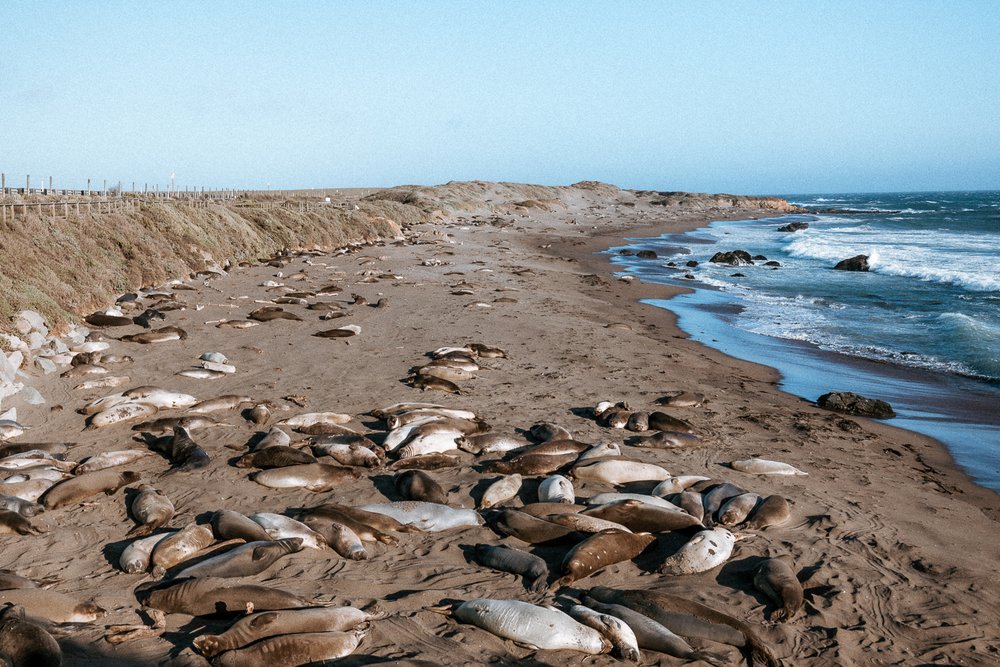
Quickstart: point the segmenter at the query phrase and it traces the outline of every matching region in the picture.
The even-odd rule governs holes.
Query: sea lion
[[[141,605],[170,613],[180,613],[196,616],[209,616],[217,614],[245,614],[249,603],[255,610],[262,611],[303,608],[317,605],[316,603],[285,591],[259,585],[234,583],[226,580],[208,577],[199,577],[184,579],[174,579],[162,584],[142,585],[134,591]]]
[[[701,525],[697,519],[678,509],[669,509],[632,499],[625,499],[584,510],[582,514],[620,524],[635,532],[649,532],[654,533],[681,530]]]
[[[552,585],[552,589],[567,586],[600,570],[609,565],[634,558],[640,554],[657,539],[649,533],[634,533],[624,532],[614,529],[607,529],[594,534],[572,548],[566,555],[562,564],[562,576]]]
[[[658,431],[646,437],[640,437],[630,441],[633,446],[667,449],[677,449],[687,447],[695,447],[700,446],[705,443],[702,438],[694,434],[675,431]]]
[[[514,450],[529,447],[530,443],[514,436],[492,433],[481,434],[464,436],[456,440],[459,448],[475,455],[495,453],[503,453]]]
[[[173,431],[173,437],[157,439],[149,444],[167,456],[173,465],[165,474],[188,471],[205,467],[209,464],[210,459],[207,453],[192,439],[189,431],[184,426],[174,426]]]
[[[731,555],[734,545],[738,538],[728,530],[723,528],[700,531],[686,543],[675,553],[665,559],[659,570],[663,574],[694,574],[708,571],[726,562]]]
[[[61,649],[56,641],[42,625],[26,619],[25,607],[9,604],[0,611],[0,655],[9,658],[13,667],[60,667],[63,663]]]
[[[151,555],[157,544],[167,537],[175,534],[176,530],[135,540],[126,547],[119,558],[119,564],[122,570],[127,573],[135,573],[144,572],[149,569]]]
[[[575,493],[572,481],[561,475],[553,475],[548,477],[539,485],[537,493],[539,502],[557,502],[567,504],[575,504]]]
[[[461,622],[475,625],[496,635],[529,647],[544,650],[573,650],[592,655],[607,653],[612,649],[611,644],[597,631],[579,623],[562,611],[515,600],[474,599],[463,602],[451,610],[452,615]]]
[[[522,476],[518,474],[509,475],[503,476],[491,484],[484,492],[479,504],[479,509],[486,509],[504,503],[517,497],[522,485]]]
[[[237,512],[229,510],[217,510],[211,518],[211,525],[214,536],[220,540],[242,539],[248,542],[263,541],[271,539],[267,532],[257,523],[253,521],[246,516]]]
[[[524,454],[508,461],[494,461],[487,464],[484,468],[484,472],[504,474],[520,474],[524,476],[535,476],[551,474],[576,460],[577,454],[552,455],[540,454]]]
[[[627,624],[619,618],[601,613],[582,605],[573,605],[568,610],[570,615],[578,621],[596,630],[609,640],[624,661],[638,663],[641,658],[637,639],[635,634]]]
[[[304,523],[290,517],[279,514],[260,512],[249,516],[250,519],[261,526],[272,540],[288,538],[298,538],[302,540],[302,546],[306,548],[321,549],[328,545],[320,534],[310,528]]]
[[[41,534],[41,531],[32,525],[29,519],[14,511],[2,509],[0,512],[0,535],[36,535]]]
[[[286,634],[264,639],[244,648],[227,651],[216,658],[213,664],[219,667],[257,667],[261,665],[268,665],[272,667],[292,667],[309,664],[330,664],[325,661],[335,660],[351,654],[356,650],[362,640],[369,633],[370,627],[366,626],[346,632],[326,632]]]
[[[395,519],[401,523],[429,532],[437,532],[457,528],[477,527],[483,524],[483,519],[475,510],[453,508],[438,503],[415,501],[398,502],[363,505],[358,509],[385,515]]]
[[[121,450],[105,452],[89,457],[82,462],[74,469],[74,474],[79,475],[121,465],[129,464],[139,459],[150,455],[149,450],[139,449],[130,449],[126,450]]]
[[[407,470],[396,474],[393,479],[396,490],[405,500],[423,501],[447,505],[448,500],[448,493],[429,475],[425,472],[420,470]]]
[[[257,483],[270,488],[302,488],[315,492],[324,492],[332,490],[339,484],[351,479],[356,479],[360,476],[358,472],[350,468],[320,463],[313,463],[288,466],[260,471],[252,474],[250,478]]]
[[[778,609],[773,613],[773,618],[778,621],[790,621],[803,605],[804,597],[803,589],[794,572],[790,557],[784,556],[767,559],[756,568],[754,578],[754,585],[778,605]]]
[[[684,433],[694,433],[694,429],[692,425],[681,419],[673,417],[660,411],[656,411],[649,414],[648,423],[649,428],[653,430],[664,431],[672,431]]]
[[[207,527],[199,524],[191,523],[158,543],[153,551],[151,558],[152,572],[154,578],[162,578],[167,570],[189,558],[200,550],[212,544],[214,540],[213,532]]]
[[[763,664],[767,667],[779,667],[779,663],[768,646],[758,637],[750,626],[735,618],[694,601],[685,599],[662,591],[631,589],[615,589],[599,586],[589,589],[589,597],[605,604],[616,604],[626,607],[670,628],[679,635],[724,643],[742,648],[748,653],[747,660],[749,665]]]
[[[573,467],[569,473],[578,479],[596,481],[617,485],[640,481],[662,481],[670,476],[669,471],[657,465],[644,463],[637,461],[611,459],[580,464]]]
[[[12,589],[0,592],[0,606],[9,603],[24,607],[27,616],[34,618],[43,619],[52,623],[88,623],[92,622],[106,613],[104,609],[91,602],[85,603],[80,603],[75,599],[65,594],[53,590],[37,589]]]
[[[59,483],[47,491],[41,499],[46,509],[54,509],[68,505],[75,504],[102,492],[110,496],[124,486],[138,481],[140,477],[139,473],[132,471],[119,471],[111,469],[83,474]]]
[[[276,468],[314,463],[318,463],[316,458],[308,453],[288,446],[272,446],[246,453],[235,462],[235,466],[241,468],[254,467],[264,469]]]
[[[579,535],[575,530],[516,510],[504,510],[491,517],[490,527],[502,536],[511,536],[530,544],[542,544],[559,541]]]
[[[538,556],[504,545],[476,544],[472,552],[476,562],[487,567],[525,577],[529,590],[536,593],[545,592],[549,571],[546,562]]]
[[[604,614],[611,615],[624,621],[633,632],[639,648],[663,653],[690,661],[702,660],[715,667],[724,667],[729,664],[726,656],[693,649],[685,640],[660,623],[640,613],[622,605],[602,603],[588,596],[584,596],[583,601],[585,605]]]
[[[754,530],[762,530],[770,526],[781,525],[790,519],[790,508],[786,499],[779,495],[772,495],[765,498],[750,515],[743,527]]]
[[[129,536],[142,537],[163,526],[173,517],[175,509],[173,504],[167,496],[157,489],[147,484],[143,484],[138,487],[138,492],[129,507],[133,517],[139,524],[125,535]]]
[[[224,578],[250,576],[262,573],[280,558],[302,550],[304,541],[300,538],[286,538],[282,539],[246,543],[238,546],[224,553],[207,559],[183,569],[176,574],[177,578],[198,577],[213,577]]]
[[[384,617],[384,613],[369,613],[354,607],[320,607],[308,609],[294,609],[256,613],[240,618],[224,632],[219,635],[201,635],[193,640],[194,647],[207,658],[211,658],[220,653],[244,647],[264,638],[282,635],[321,632],[348,632],[364,623]]]
[[[718,517],[718,523],[724,526],[734,526],[743,522],[761,499],[760,495],[753,493],[747,493],[732,498],[719,508],[717,513]]]
[[[756,458],[732,461],[729,465],[735,470],[748,474],[771,475],[793,475],[804,476],[809,474],[786,463],[764,459]]]

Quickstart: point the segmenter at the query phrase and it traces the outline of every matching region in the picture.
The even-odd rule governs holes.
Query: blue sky
[[[172,171],[181,185],[261,188],[387,185],[474,179],[560,184],[595,178],[631,188],[768,193],[1000,188],[1000,3],[988,0],[939,2],[411,2],[6,2],[0,24],[0,170],[19,185],[27,173],[73,188],[90,178],[167,184]]]

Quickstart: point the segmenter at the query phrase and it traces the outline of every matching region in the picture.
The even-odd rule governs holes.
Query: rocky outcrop
[[[649,250],[642,250],[636,253],[636,257],[643,259],[657,259],[657,253],[653,251]]]
[[[819,397],[816,403],[819,407],[849,415],[867,417],[878,419],[887,419],[897,416],[889,403],[878,399],[872,399],[850,392],[830,392]]]
[[[835,270],[869,272],[868,255],[857,255],[857,256],[843,260],[834,267]]]
[[[805,222],[793,222],[778,228],[777,231],[782,232],[795,232],[804,230],[809,228],[809,223]]]
[[[709,262],[736,266],[753,265],[753,260],[750,254],[743,250],[735,250],[726,252],[717,252],[710,258]]]

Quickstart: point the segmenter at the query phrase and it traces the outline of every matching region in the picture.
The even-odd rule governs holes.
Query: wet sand
[[[729,563],[706,573],[669,578],[655,570],[685,540],[665,535],[638,558],[611,566],[555,595],[530,593],[519,578],[468,563],[463,546],[504,542],[539,554],[555,574],[568,546],[532,547],[484,527],[402,535],[398,546],[369,545],[370,560],[346,561],[329,550],[306,550],[283,559],[252,580],[337,604],[374,605],[389,613],[343,664],[375,664],[412,657],[444,664],[616,664],[612,656],[587,657],[568,651],[533,651],[425,609],[447,600],[492,597],[561,604],[588,586],[665,589],[715,607],[749,623],[787,665],[994,664],[1000,650],[998,496],[971,483],[935,441],[881,423],[835,415],[779,391],[774,370],[735,360],[685,339],[668,311],[637,303],[642,298],[668,298],[677,288],[616,281],[602,250],[630,237],[697,228],[721,212],[675,215],[641,204],[625,209],[595,199],[552,210],[494,217],[466,215],[408,229],[409,242],[362,248],[346,255],[299,257],[285,267],[250,266],[176,294],[191,307],[168,313],[166,323],[186,329],[188,339],[154,345],[114,342],[110,352],[134,356],[134,363],[111,367],[111,374],[131,377],[129,386],[157,385],[206,399],[235,392],[273,403],[276,420],[305,412],[330,410],[354,415],[353,428],[378,435],[384,428],[366,412],[401,401],[427,401],[473,410],[499,433],[515,433],[543,420],[561,424],[582,442],[621,441],[632,434],[600,427],[586,413],[601,400],[626,401],[635,409],[655,409],[654,400],[674,390],[698,391],[708,398],[702,407],[667,410],[692,423],[707,445],[673,452],[623,446],[626,457],[661,465],[674,473],[723,477],[763,496],[780,493],[792,502],[792,519],[739,542]],[[58,631],[70,665],[203,664],[189,649],[192,637],[227,624],[171,613],[163,637],[139,638],[114,647],[103,641],[104,624],[139,623],[133,589],[149,576],[122,573],[116,565],[132,522],[121,491],[80,506],[47,511],[34,520],[43,536],[0,536],[0,566],[36,579],[52,579],[51,588],[100,605],[110,612],[97,623]],[[266,489],[228,461],[242,453],[258,428],[234,412],[218,414],[228,425],[193,433],[212,459],[208,468],[161,477],[170,464],[156,454],[128,467],[171,497],[177,509],[176,528],[224,507],[251,514],[333,502],[355,505],[397,499],[388,470],[371,471],[329,493]],[[73,461],[101,451],[137,446],[128,424],[86,431],[77,407],[112,390],[74,392],[80,380],[46,377],[36,384],[49,403],[17,406],[20,420],[36,428],[14,441],[71,441]],[[412,389],[400,380],[433,349],[472,341],[502,347],[509,358],[488,360],[459,396]],[[261,285],[270,279],[300,291],[338,282],[341,294],[320,299],[343,303],[348,316],[325,323],[303,306],[284,305],[304,321],[277,320],[244,330],[215,328],[218,319],[240,319],[283,291]],[[807,593],[805,609],[788,624],[767,624],[774,606],[752,587],[753,570],[764,556],[791,555]],[[430,472],[448,492],[451,506],[474,507],[490,475],[480,472],[477,457],[462,452],[460,466]],[[808,477],[751,477],[720,465],[749,455],[782,460],[810,473]],[[207,351],[222,351],[237,368],[237,374],[212,381],[176,376]],[[325,340],[311,334],[343,324],[360,324],[360,336]],[[576,481],[578,498],[614,489],[598,482]],[[646,650],[642,664],[681,665],[684,661]],[[516,505],[534,501],[539,479],[527,479]],[[388,307],[349,304],[354,293]],[[139,328],[107,330],[108,336],[139,332]],[[305,408],[283,398],[305,396]]]

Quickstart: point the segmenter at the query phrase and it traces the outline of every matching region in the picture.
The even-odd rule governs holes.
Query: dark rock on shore
[[[695,260],[691,260],[684,264],[688,267],[697,267],[699,264],[699,262]]]
[[[738,273],[731,274],[730,278],[731,277],[746,277],[746,275],[742,273],[736,272]]]
[[[710,258],[710,262],[730,265],[735,266],[752,265],[753,261],[751,255],[747,252],[743,250],[735,250],[727,252],[717,252]]]
[[[835,270],[854,271],[869,271],[868,256],[864,255],[860,255],[843,260],[834,267]]]
[[[788,224],[777,229],[777,231],[782,232],[795,232],[807,229],[809,228],[809,223],[805,222],[793,222]]]
[[[830,392],[819,397],[816,404],[820,407],[845,414],[880,419],[887,419],[897,416],[889,403],[878,399],[870,399],[851,392]]]
[[[773,260],[765,262],[765,266],[777,267],[781,266],[780,262]]]
[[[646,259],[656,259],[657,257],[656,252],[649,250],[642,250],[636,253],[637,258]]]
[[[754,255],[752,258],[753,261],[767,261],[767,257],[763,255]]]

